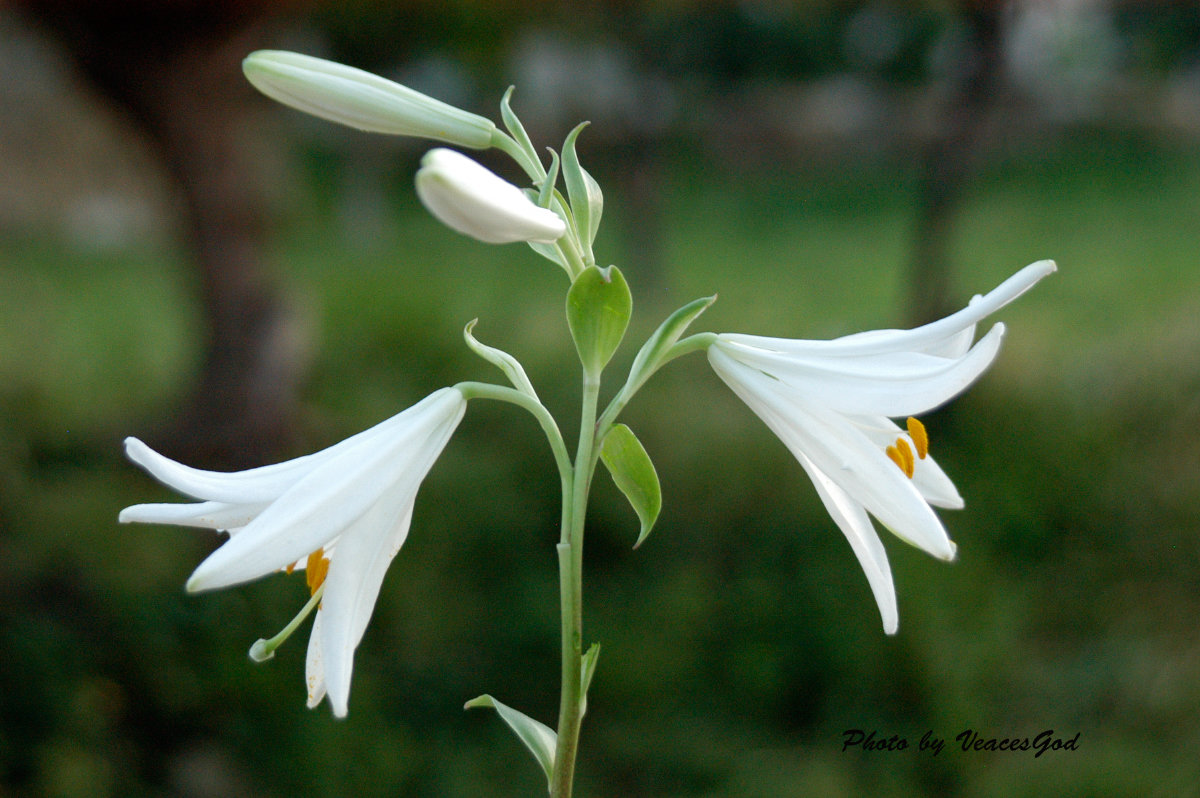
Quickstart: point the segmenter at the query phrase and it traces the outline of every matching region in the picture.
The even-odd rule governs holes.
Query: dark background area
[[[566,431],[579,396],[562,309],[565,276],[522,246],[488,247],[439,227],[413,198],[412,175],[427,143],[359,134],[273,105],[247,88],[237,62],[255,47],[293,49],[365,67],[492,118],[506,86],[536,143],[556,147],[579,119],[591,119],[579,152],[607,198],[596,256],[621,266],[634,292],[635,321],[607,379],[618,384],[639,344],[668,312],[701,295],[721,295],[695,329],[815,338],[918,322],[958,307],[1033,259],[1056,258],[1061,271],[997,316],[1010,330],[997,365],[964,397],[925,418],[937,455],[968,504],[943,516],[960,556],[947,566],[884,534],[899,594],[900,633],[886,637],[860,567],[793,458],[695,356],[669,366],[624,414],[651,453],[663,484],[664,510],[652,537],[635,553],[636,519],[605,476],[596,480],[585,564],[585,634],[604,645],[584,727],[577,793],[586,796],[1172,796],[1197,794],[1200,574],[1200,12],[1193,3],[599,3],[431,2],[110,4],[45,0],[0,5],[0,796],[531,796],[545,789],[539,769],[495,716],[460,707],[483,691],[550,724],[558,708],[557,485],[552,461],[532,420],[510,407],[476,403],[421,491],[410,538],[393,566],[357,658],[348,720],[304,708],[304,632],[265,666],[249,662],[249,644],[282,628],[308,596],[298,576],[192,597],[181,586],[217,537],[201,530],[116,525],[120,507],[173,497],[120,458],[121,437],[135,434],[190,464],[227,469],[272,462],[331,444],[458,380],[500,378],[461,343],[462,325],[479,316],[478,338],[518,356]],[[1075,752],[916,752],[924,732],[951,739],[968,728],[986,737],[1080,736]],[[907,751],[841,751],[842,733],[851,727],[908,738]],[[487,152],[480,159],[515,180],[511,165]]]

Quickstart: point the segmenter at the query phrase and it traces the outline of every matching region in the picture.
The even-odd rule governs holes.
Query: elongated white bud
[[[444,103],[404,86],[365,71],[322,59],[286,51],[261,50],[243,59],[243,71],[250,83],[270,98],[301,111],[364,131],[426,138],[475,149],[490,148],[495,125],[491,120]]]
[[[421,200],[434,216],[456,231],[488,243],[509,243],[523,241],[551,244],[567,232],[564,221],[551,210],[537,206],[516,186],[504,180],[469,158],[452,150],[438,148],[426,153],[416,176],[416,191]]]

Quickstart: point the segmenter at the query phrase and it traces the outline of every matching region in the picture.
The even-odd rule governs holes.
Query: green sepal
[[[655,468],[644,447],[629,427],[623,424],[615,424],[605,436],[601,448],[601,459],[618,487],[634,509],[641,523],[641,529],[634,548],[640,546],[650,532],[662,507],[661,487]]]
[[[501,350],[480,343],[472,334],[473,329],[479,319],[474,319],[464,327],[464,338],[469,348],[478,355],[499,368],[506,376],[514,387],[539,402],[537,395],[521,364],[511,355]]]
[[[547,208],[551,208],[551,202],[555,193],[555,185],[557,182],[560,162],[557,154],[551,149],[549,151],[551,158],[551,166],[547,173],[547,177],[542,182],[536,202],[540,207]]]
[[[547,778],[548,790],[552,787],[554,772],[554,765],[557,736],[553,729],[502,703],[489,695],[485,694],[466,702],[463,709],[493,707],[500,716],[533,755],[544,771]]]
[[[567,272],[568,276],[573,276],[567,259],[562,252],[562,247],[569,245],[568,236],[564,236],[557,242],[550,244],[529,241],[528,245],[537,254],[557,264]],[[553,210],[566,220],[569,225],[574,224],[571,220],[570,210],[560,192],[553,190],[550,196],[548,204],[544,206]],[[540,205],[541,201],[541,193],[533,188],[525,188],[524,192],[531,201]]]
[[[570,203],[577,225],[577,230],[584,252],[589,253],[598,230],[603,210],[603,196],[599,184],[580,164],[577,154],[575,144],[580,133],[588,123],[584,121],[569,133],[563,145],[562,168]]]
[[[618,267],[612,266],[602,269],[592,265],[583,271],[574,281],[567,295],[567,315],[569,327],[585,371],[592,376],[598,376],[621,342],[631,315],[632,298],[627,284]]]
[[[521,122],[512,109],[510,103],[515,87],[510,85],[501,99],[500,107],[502,120],[509,133],[517,143],[520,149],[530,163],[522,168],[535,168],[540,173],[542,167],[536,151],[529,136]]]
[[[580,707],[581,717],[587,713],[587,695],[594,673],[600,651],[600,643],[593,643],[582,657],[581,666],[581,694]]]
[[[662,364],[662,359],[694,320],[717,300],[715,295],[692,301],[671,314],[647,340],[636,356],[630,370],[627,386],[636,391]]]

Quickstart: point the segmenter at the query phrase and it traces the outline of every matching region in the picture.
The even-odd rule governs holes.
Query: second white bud
[[[423,158],[415,179],[417,194],[429,211],[444,224],[459,232],[487,243],[509,243],[522,241],[552,244],[566,233],[566,225],[557,214],[532,202],[520,189],[464,155],[449,149],[438,148],[430,151]]]

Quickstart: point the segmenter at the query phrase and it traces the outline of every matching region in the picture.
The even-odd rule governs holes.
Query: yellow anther
[[[329,559],[325,557],[323,549],[318,549],[308,556],[306,563],[306,582],[310,590],[310,595],[314,595],[323,583],[327,575],[330,563]]]
[[[920,459],[925,459],[928,454],[928,434],[922,422],[913,417],[908,417],[906,423],[907,429],[915,447],[917,455]]]
[[[897,438],[895,446],[896,446],[904,462],[902,469],[909,478],[912,478],[915,466],[915,459],[912,449],[905,438]]]
[[[913,476],[914,466],[914,461],[912,451],[907,442],[902,439],[898,439],[896,444],[888,446],[885,450],[886,455],[910,478]]]

